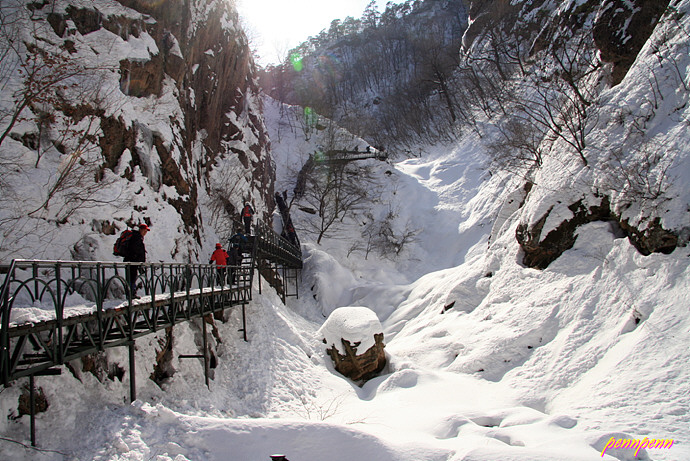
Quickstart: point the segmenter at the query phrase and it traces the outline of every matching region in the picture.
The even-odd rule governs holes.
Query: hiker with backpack
[[[115,255],[124,257],[123,262],[145,263],[146,259],[146,251],[144,242],[144,238],[150,229],[147,224],[140,224],[138,232],[130,230],[125,230],[116,241],[114,248]],[[136,284],[137,277],[140,270],[140,266],[135,264],[127,266],[127,278],[129,282],[132,298],[138,298]]]
[[[228,263],[230,267],[230,285],[234,284],[236,280],[236,267],[241,266],[242,262],[242,255],[238,242],[231,245],[229,256]]]
[[[240,232],[235,233],[230,239],[229,243],[231,247],[237,245],[240,252],[246,251],[249,247],[249,239],[245,235]]]
[[[228,261],[229,256],[227,252],[223,249],[221,244],[217,242],[215,249],[210,258],[209,264],[215,263],[217,267],[217,273],[220,284],[224,285],[226,280],[226,268]]]
[[[254,212],[252,208],[249,203],[245,203],[245,204],[242,210],[241,215],[243,219],[245,230],[245,235],[251,235],[251,223]]]

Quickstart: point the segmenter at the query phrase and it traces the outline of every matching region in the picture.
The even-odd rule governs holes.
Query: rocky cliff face
[[[543,269],[574,245],[579,227],[595,221],[608,221],[618,237],[626,237],[641,254],[670,253],[687,242],[687,202],[680,181],[671,176],[682,177],[688,161],[681,136],[675,134],[676,129],[683,131],[675,113],[684,112],[687,105],[687,77],[684,68],[688,50],[687,33],[678,21],[684,13],[667,0],[646,1],[592,0],[554,3],[541,0],[510,2],[499,0],[477,0],[469,3],[470,25],[463,39],[463,46],[469,55],[483,48],[500,53],[501,47],[512,49],[514,61],[496,59],[503,65],[519,65],[522,77],[541,76],[517,92],[524,99],[514,107],[530,107],[511,120],[523,120],[527,129],[538,134],[534,152],[547,153],[526,174],[528,187],[515,236],[523,251],[523,262],[526,266]],[[513,156],[520,145],[508,143],[501,145],[501,155]],[[552,123],[541,123],[543,114],[557,114]],[[541,100],[531,98],[532,91],[548,96]],[[492,37],[500,37],[502,41],[492,43]]]
[[[1,118],[3,132],[8,127],[10,135],[0,146],[4,165],[16,160],[20,171],[3,171],[6,197],[23,195],[23,204],[12,214],[4,212],[3,221],[5,240],[0,243],[0,251],[4,257],[65,257],[65,245],[77,259],[100,259],[109,254],[111,235],[134,223],[149,222],[169,248],[150,255],[152,260],[197,260],[210,240],[230,233],[231,219],[244,201],[250,201],[258,211],[269,217],[273,206],[273,173],[251,53],[231,2],[214,0],[181,1],[101,0],[90,2],[13,0],[3,7],[3,16],[17,18],[19,35],[11,43],[17,51],[12,56],[20,69],[38,69],[44,81],[51,67],[65,73],[63,80],[45,87],[43,96],[31,98],[20,112],[22,122],[9,126],[9,117]],[[28,226],[48,235],[58,226],[79,228],[58,250],[27,242],[28,234],[17,230]],[[3,90],[3,110],[16,108],[17,94],[26,94],[27,75],[3,69],[3,79],[16,89],[13,100],[8,90]],[[22,193],[14,174],[45,177],[40,191],[33,200]],[[61,165],[74,156],[80,157],[67,172],[68,181],[58,181]],[[3,35],[11,39],[13,32],[6,20]],[[60,204],[74,198],[69,214]],[[84,202],[84,188],[88,189],[92,202]]]

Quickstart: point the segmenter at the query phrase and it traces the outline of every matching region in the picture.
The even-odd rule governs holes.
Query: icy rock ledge
[[[374,377],[383,370],[386,364],[382,328],[377,316],[373,311],[365,307],[353,306],[347,306],[334,310],[319,331],[327,347],[326,351],[331,358],[338,372],[356,382],[365,381]],[[358,351],[365,351],[358,355]]]

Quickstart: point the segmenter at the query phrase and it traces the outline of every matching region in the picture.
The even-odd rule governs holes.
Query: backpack
[[[133,231],[129,229],[125,229],[121,234],[116,241],[113,248],[113,255],[118,256],[126,257],[128,252],[128,244],[133,234]]]

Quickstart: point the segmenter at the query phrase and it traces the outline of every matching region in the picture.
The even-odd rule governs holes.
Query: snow
[[[126,348],[107,349],[104,355],[125,372],[122,380],[101,379],[76,367],[57,376],[36,377],[51,406],[37,417],[38,449],[29,448],[29,416],[17,417],[17,403],[26,379],[0,391],[0,460],[207,460],[268,461],[271,454],[283,452],[290,461],[351,460],[483,460],[690,459],[690,352],[687,339],[690,332],[690,248],[681,246],[671,254],[641,255],[605,221],[579,226],[575,245],[542,271],[525,267],[514,233],[521,220],[535,221],[560,200],[544,226],[547,232],[570,215],[567,205],[582,197],[584,189],[607,179],[581,168],[576,157],[557,165],[546,163],[526,204],[522,180],[487,172],[481,140],[469,134],[452,146],[421,146],[422,157],[385,163],[367,159],[378,180],[368,212],[380,217],[395,209],[394,228],[417,230],[416,241],[394,259],[348,251],[352,241],[361,238],[358,219],[346,220],[337,239],[324,239],[321,246],[302,232],[304,263],[297,299],[289,297],[286,306],[264,280],[261,296],[256,285],[253,300],[246,306],[248,343],[236,331],[243,326],[240,309],[233,309],[215,325],[223,342],[213,344],[217,362],[207,389],[201,361],[179,357],[200,352],[200,320],[174,326],[173,364],[175,375],[160,387],[149,379],[165,332],[137,339],[136,364],[137,401],[129,402],[129,365]],[[671,65],[658,74],[665,97],[650,124],[658,143],[673,150],[667,201],[632,205],[626,212],[632,223],[640,221],[652,206],[663,207],[662,222],[677,229],[687,225],[690,172],[687,139],[688,93],[680,91]],[[276,191],[292,190],[294,174],[318,145],[317,137],[280,118],[280,110],[292,111],[267,100],[265,110],[277,172]],[[366,343],[374,332],[383,332],[389,364],[382,374],[359,387],[335,371],[322,340],[338,346],[340,337]],[[132,204],[154,210],[158,219],[146,241],[151,261],[168,260],[172,250],[165,245],[181,233],[179,216],[144,185],[148,179],[135,170],[133,180],[143,191],[132,196]],[[657,58],[644,55],[621,85],[604,94],[604,103],[641,114],[645,109],[647,64]],[[170,95],[144,105],[117,109],[126,117],[140,120],[169,142],[173,136],[158,118],[180,110]],[[613,116],[600,118],[594,144],[627,147]],[[611,439],[646,439],[673,439],[672,448],[639,450],[606,448]],[[50,317],[43,307],[27,305],[13,318],[31,322]],[[688,58],[676,36],[678,62],[687,77]],[[295,225],[306,216],[293,207]],[[89,307],[76,298],[70,300],[76,309]],[[204,232],[213,243],[216,235],[209,229]],[[122,212],[114,218],[140,217]],[[600,158],[592,151],[591,164]]]
[[[347,340],[352,346],[356,348],[359,354],[365,352],[375,344],[375,340],[374,336],[383,332],[383,329],[375,313],[366,307],[356,306],[345,306],[337,309],[332,312],[319,330],[328,348],[334,347],[343,355],[347,355],[342,340]]]

